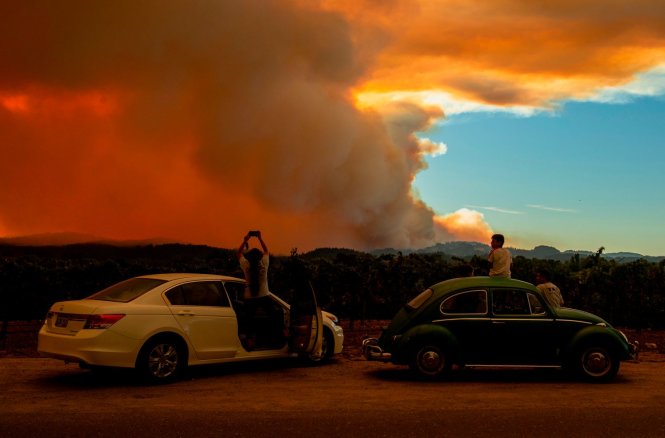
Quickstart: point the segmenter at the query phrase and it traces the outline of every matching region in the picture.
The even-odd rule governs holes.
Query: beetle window
[[[541,315],[545,314],[545,309],[540,300],[536,295],[532,293],[527,294],[531,310],[531,313],[537,315]]]
[[[413,309],[417,309],[432,296],[433,292],[431,289],[426,289],[426,290],[417,296],[406,304],[407,307]]]
[[[487,314],[487,305],[486,290],[474,290],[460,293],[450,297],[443,301],[440,308],[442,313],[447,314]]]
[[[512,289],[495,289],[493,292],[493,313],[497,315],[526,315],[531,314],[531,310],[526,292],[522,290]]]
[[[166,295],[172,305],[210,306],[229,307],[230,305],[227,297],[219,282],[194,282],[184,284],[168,291]]]

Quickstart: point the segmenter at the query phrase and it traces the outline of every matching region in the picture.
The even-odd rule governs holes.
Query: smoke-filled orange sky
[[[524,111],[552,108],[559,99],[588,98],[601,87],[622,86],[639,73],[658,66],[665,56],[665,14],[661,3],[643,0],[609,1],[410,0],[381,2],[352,0],[148,1],[60,1],[1,2],[0,10],[0,236],[71,231],[116,239],[165,238],[234,248],[248,229],[261,229],[274,252],[329,246],[360,248],[421,247],[449,240],[475,240],[487,243],[492,227],[477,210],[466,208],[438,214],[413,191],[414,178],[426,167],[425,156],[445,153],[446,146],[419,136],[451,110],[431,97],[444,95],[461,105],[506,107]],[[442,194],[456,187],[440,187]]]

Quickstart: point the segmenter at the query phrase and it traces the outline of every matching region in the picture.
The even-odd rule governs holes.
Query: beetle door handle
[[[188,310],[183,310],[178,312],[178,315],[183,316],[194,316],[194,313],[192,311]]]

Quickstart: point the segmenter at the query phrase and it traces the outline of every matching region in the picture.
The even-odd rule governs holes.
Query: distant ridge
[[[469,258],[473,256],[486,256],[490,249],[489,245],[476,242],[455,241],[451,242],[440,243],[426,248],[415,250],[399,250],[391,248],[370,251],[374,255],[385,254],[395,254],[399,253],[406,254],[415,253],[419,254],[436,253],[441,253],[456,257],[465,258]],[[541,245],[530,250],[514,248],[509,248],[513,257],[520,256],[532,259],[537,259],[567,261],[572,257],[578,254],[583,257],[595,254],[595,251],[581,250],[569,250],[561,251],[554,247]],[[658,262],[665,259],[665,256],[647,256],[636,253],[628,252],[619,252],[615,253],[603,253],[601,257],[622,262],[629,262],[641,259],[644,259],[650,262]]]
[[[62,232],[58,233],[45,233],[11,237],[0,238],[0,245],[29,246],[60,246],[82,244],[99,244],[115,246],[126,246],[153,245],[176,243],[183,243],[174,239],[162,238],[158,238],[135,240],[118,240],[108,239],[84,233],[68,232]]]
[[[188,243],[167,238],[156,238],[136,240],[115,240],[82,233],[68,232],[48,233],[0,238],[0,245],[35,247],[93,244],[123,247],[176,244],[192,245]],[[477,242],[461,241],[439,243],[429,247],[420,249],[400,249],[388,248],[365,251],[371,255],[393,254],[417,254],[442,253],[453,257],[468,258],[475,256],[485,257],[490,249],[489,245]],[[596,251],[582,250],[569,250],[561,251],[554,247],[541,245],[529,250],[514,248],[509,248],[514,257],[521,256],[532,259],[537,259],[567,261],[573,256],[578,255],[584,257],[594,254]],[[630,252],[618,252],[614,253],[603,253],[601,257],[625,263],[641,259],[651,262],[658,262],[665,260],[665,256],[647,256]],[[343,248],[319,248],[302,255],[309,257],[318,257],[326,255],[342,253],[357,253],[362,251]]]

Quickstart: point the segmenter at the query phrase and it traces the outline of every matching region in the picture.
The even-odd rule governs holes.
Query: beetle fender
[[[393,351],[393,363],[408,363],[414,349],[419,347],[426,343],[440,346],[449,352],[453,356],[457,350],[458,342],[454,335],[446,328],[434,324],[423,324],[414,327],[405,332],[397,342]]]
[[[623,355],[625,354],[622,341],[618,334],[606,327],[595,325],[593,326],[586,327],[575,334],[568,344],[563,348],[562,353],[564,357],[570,357],[583,346],[591,344],[597,344],[604,345],[611,349],[619,355]]]

